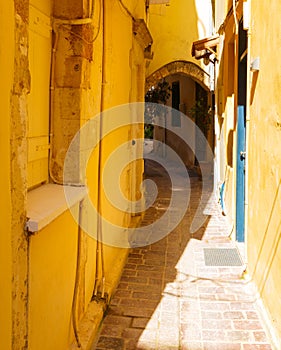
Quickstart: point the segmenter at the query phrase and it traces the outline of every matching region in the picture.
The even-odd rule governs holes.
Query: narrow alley
[[[1,164],[0,239],[0,350],[177,350],[281,350],[281,105],[280,24],[281,0],[224,0],[0,0],[0,90],[1,112],[0,143]]]
[[[108,309],[99,334],[92,349],[100,350],[105,349],[119,350],[126,349],[147,349],[230,350],[271,350],[270,341],[262,320],[258,303],[250,282],[244,275],[245,265],[243,255],[243,246],[240,246],[241,254],[238,250],[237,243],[230,240],[231,230],[214,196],[210,198],[205,210],[208,217],[203,226],[192,235],[189,231],[189,227],[201,196],[202,183],[197,175],[190,172],[191,193],[188,210],[180,224],[167,236],[154,244],[133,249],[130,254],[119,284]],[[146,176],[157,183],[159,192],[156,200],[145,216],[142,225],[147,225],[163,214],[171,191],[169,178],[163,169],[153,161],[148,161],[146,168]]]

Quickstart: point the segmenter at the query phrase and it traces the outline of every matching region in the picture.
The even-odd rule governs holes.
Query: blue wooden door
[[[237,161],[236,184],[236,240],[239,242],[244,242],[245,237],[244,236],[245,213],[245,209],[244,205],[245,201],[245,156],[246,158],[245,149],[246,126],[245,121],[245,106],[238,106],[237,127]]]

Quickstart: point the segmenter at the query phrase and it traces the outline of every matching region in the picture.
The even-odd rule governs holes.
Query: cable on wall
[[[122,0],[118,0],[120,4],[127,14],[131,17],[134,22],[135,20],[135,19],[133,15],[128,8],[123,2]]]

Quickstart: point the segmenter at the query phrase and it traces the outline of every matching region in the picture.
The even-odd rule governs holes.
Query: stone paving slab
[[[92,349],[101,350],[157,349],[170,350],[268,350],[272,349],[256,305],[256,298],[249,282],[243,278],[245,266],[231,267],[205,266],[204,248],[232,248],[237,246],[229,239],[230,229],[213,195],[207,205],[208,217],[202,228],[191,234],[189,228],[201,195],[201,181],[193,177],[191,181],[191,197],[188,209],[181,223],[166,237],[151,245],[133,249],[130,254],[118,287],[113,297],[99,335]],[[167,200],[170,194],[169,181],[159,172],[154,171],[153,180],[157,182],[160,190],[160,198]],[[162,214],[162,209],[147,210],[143,225],[150,223]]]

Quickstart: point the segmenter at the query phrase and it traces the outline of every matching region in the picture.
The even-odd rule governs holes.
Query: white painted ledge
[[[29,232],[38,232],[49,224],[55,219],[69,208],[80,201],[86,196],[87,192],[87,187],[64,186],[55,184],[46,184],[28,192],[27,197],[27,219],[26,227]],[[65,187],[67,187],[67,201],[65,195]]]

